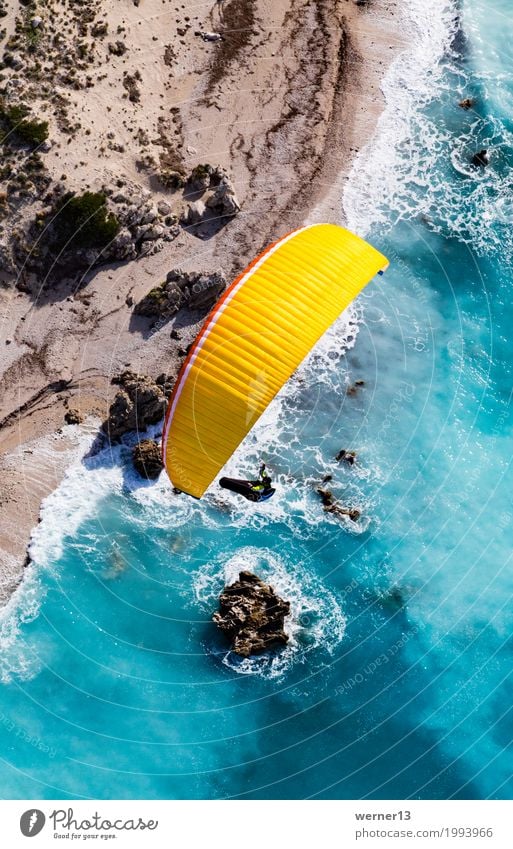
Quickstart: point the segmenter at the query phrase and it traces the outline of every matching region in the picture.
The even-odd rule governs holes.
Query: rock
[[[476,166],[482,167],[486,167],[490,161],[490,157],[488,153],[487,149],[482,149],[474,154],[472,158],[472,164]]]
[[[30,21],[32,28],[36,29],[40,27],[43,22],[43,19],[39,16],[34,16]]]
[[[76,425],[82,423],[84,419],[82,415],[76,408],[71,408],[66,411],[64,418],[66,424],[72,425]]]
[[[223,177],[213,193],[206,202],[206,206],[217,216],[224,217],[233,217],[240,211],[241,207],[239,202],[236,196],[234,188],[231,182],[227,177]]]
[[[164,201],[160,201],[157,206],[158,213],[162,216],[166,216],[171,214],[172,210],[171,206],[166,202]]]
[[[22,58],[19,55],[15,54],[10,57],[9,62],[4,54],[4,62],[9,65],[15,70],[20,70],[26,66]]]
[[[132,259],[137,256],[137,250],[134,242],[134,238],[128,228],[122,228],[110,245],[110,253],[113,258],[120,260]]]
[[[214,171],[213,167],[207,164],[205,165],[197,165],[191,173],[187,181],[186,187],[186,191],[193,193],[199,192],[204,193],[211,185],[211,176]]]
[[[166,285],[176,285],[182,293],[182,306],[195,310],[210,308],[224,290],[227,282],[225,276],[219,271],[210,273],[194,272],[183,272],[180,268],[169,272],[166,278]]]
[[[150,223],[154,223],[158,217],[158,211],[154,206],[150,206],[150,207],[144,214],[139,222],[142,226]]]
[[[165,233],[163,237],[165,241],[172,241],[177,238],[180,234],[181,230],[178,224],[169,225],[169,229]]]
[[[206,210],[205,202],[198,200],[190,204],[189,205],[184,220],[185,224],[191,226],[201,223],[205,216]]]
[[[175,377],[164,373],[157,377],[156,382],[161,388],[167,399],[171,395],[175,382]]]
[[[211,32],[203,32],[199,34],[204,41],[213,42],[217,42],[223,40],[223,36],[219,33]]]
[[[142,316],[166,319],[171,317],[177,313],[180,308],[183,299],[182,292],[176,284],[170,285],[164,283],[152,289],[135,307],[135,313]]]
[[[229,180],[228,175],[226,171],[223,167],[219,166],[215,166],[212,170],[210,176],[210,187],[217,187],[223,179]]]
[[[242,571],[239,575],[239,580],[224,589],[219,598],[219,612],[214,613],[213,620],[224,634],[230,639],[233,651],[243,657],[248,657],[274,647],[286,645],[288,637],[284,630],[284,619],[290,612],[290,603],[280,598],[271,586],[264,583],[260,578],[248,571]]]
[[[132,454],[133,463],[136,470],[140,476],[146,479],[151,480],[157,479],[163,468],[160,446],[154,440],[149,439],[140,441],[133,449]]]
[[[184,307],[194,310],[205,310],[212,306],[226,286],[226,279],[220,270],[212,273],[192,272],[185,272],[180,269],[176,269],[169,272],[165,282],[151,290],[135,307],[135,312],[140,315],[165,319],[169,318],[176,314],[180,308]]]
[[[355,508],[348,508],[340,506],[336,500],[331,490],[327,490],[319,488],[317,491],[322,501],[323,505],[325,511],[333,514],[345,517],[346,516],[355,522],[359,519],[362,512]]]
[[[342,448],[337,454],[335,459],[339,462],[342,460],[350,465],[354,465],[356,461],[356,452],[352,451],[348,451]]]
[[[354,384],[350,385],[347,390],[347,395],[353,396],[357,394],[359,388],[363,387],[365,385],[365,381],[360,379],[355,381]]]
[[[125,371],[112,381],[122,387],[117,393],[109,411],[109,416],[102,426],[103,431],[108,435],[111,442],[117,441],[126,433],[134,430],[143,432],[149,424],[156,424],[164,415],[166,404],[166,398],[161,388],[148,376],[138,375],[130,371]]]
[[[164,234],[164,228],[160,225],[145,225],[144,227],[138,228],[139,237],[144,241],[152,241],[161,238]]]
[[[462,100],[458,104],[462,109],[467,110],[472,109],[476,102],[475,98],[466,98]]]

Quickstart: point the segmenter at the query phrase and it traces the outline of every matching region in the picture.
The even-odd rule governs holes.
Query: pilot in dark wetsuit
[[[272,487],[272,480],[266,471],[266,464],[262,463],[259,470],[259,477],[258,481],[254,482],[251,488],[251,492],[260,495],[267,494]]]

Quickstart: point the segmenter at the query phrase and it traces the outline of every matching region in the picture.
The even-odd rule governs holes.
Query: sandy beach
[[[0,459],[3,484],[0,497],[0,602],[5,602],[23,574],[29,535],[37,520],[41,500],[57,486],[78,448],[77,428],[64,426],[65,409],[76,408],[89,423],[105,418],[114,393],[110,379],[125,368],[152,376],[175,373],[205,314],[181,310],[172,320],[156,325],[133,314],[133,307],[171,270],[222,271],[229,281],[268,243],[307,221],[342,221],[341,194],[355,155],[371,137],[384,104],[379,82],[402,44],[399,0],[316,2],[301,0],[223,0],[175,5],[158,0],[104,0],[87,4],[88,20],[60,8],[50,14],[47,6],[8,1],[2,24],[10,60],[4,64],[4,97],[8,103],[29,99],[32,115],[48,122],[48,140],[41,155],[51,184],[64,183],[67,191],[78,193],[123,185],[121,191],[154,204],[166,204],[177,223],[173,237],[154,252],[123,262],[111,262],[63,279],[26,279],[25,269],[10,270],[4,262],[0,292]],[[186,174],[205,162],[228,173],[241,210],[214,233],[200,233],[186,222],[191,198],[165,184],[163,173],[176,166]],[[0,231],[0,244],[7,244],[14,231],[46,205],[36,192],[30,201],[14,204]],[[36,78],[33,54],[9,43],[19,20],[31,51],[37,31],[53,46],[39,61]],[[63,60],[78,51],[75,65]]]

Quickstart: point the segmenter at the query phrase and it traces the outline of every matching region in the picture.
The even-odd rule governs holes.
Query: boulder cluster
[[[234,652],[244,658],[276,647],[285,645],[288,641],[288,636],[284,630],[284,619],[290,612],[290,603],[281,599],[270,585],[264,583],[259,577],[248,571],[241,571],[238,580],[224,589],[219,598],[219,611],[213,614],[213,620],[230,641]]]
[[[120,224],[120,230],[108,249],[109,258],[117,261],[134,259],[140,256],[154,254],[163,249],[165,243],[173,240],[181,233],[177,217],[172,214],[171,206],[165,201],[154,203],[149,192],[131,184],[125,184],[122,191],[113,192],[110,197],[110,204]]]
[[[139,375],[127,370],[111,381],[120,387],[110,407],[108,418],[102,425],[102,429],[111,442],[118,442],[125,433],[132,431],[144,431],[149,425],[158,423],[164,415],[167,400],[163,387],[147,376]]]
[[[193,310],[206,310],[212,306],[226,286],[226,277],[219,271],[211,273],[201,272],[185,272],[180,269],[176,269],[169,272],[164,282],[151,290],[135,307],[135,313],[144,316],[162,319],[167,319],[173,316],[183,307]]]
[[[241,206],[235,192],[233,184],[225,170],[219,166],[215,167],[207,164],[198,166],[193,170],[185,187],[184,198],[193,198],[180,222],[195,235],[201,238],[207,238],[215,232],[222,228],[228,221],[239,213]]]

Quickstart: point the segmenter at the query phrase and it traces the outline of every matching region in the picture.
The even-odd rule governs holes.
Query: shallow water
[[[255,508],[213,487],[202,503],[172,495],[164,475],[156,485],[141,485],[131,471],[127,446],[78,464],[46,503],[31,551],[36,564],[3,618],[0,732],[4,762],[0,791],[5,797],[196,798],[508,798],[513,790],[511,750],[512,729],[511,494],[507,482],[511,453],[511,234],[511,79],[511,26],[505,1],[463,3],[458,37],[456,10],[443,0],[429,6],[412,0],[410,14],[419,27],[414,50],[400,57],[385,79],[386,107],[375,142],[359,157],[343,201],[351,228],[371,239],[392,260],[388,274],[374,282],[320,344],[227,467],[228,476],[256,468],[263,455],[279,483],[277,498]],[[242,567],[254,569],[292,601],[289,648],[279,656],[238,662],[227,650],[210,620],[219,588]],[[332,490],[346,503],[364,510],[359,524],[324,516],[314,488],[325,473],[333,474]],[[469,156],[482,146],[492,149],[491,165],[481,172],[469,166]],[[358,464],[351,468],[333,461],[340,447],[358,451]],[[456,103],[464,96],[478,97],[475,109],[465,113]],[[346,390],[358,378],[366,383],[354,396]]]

